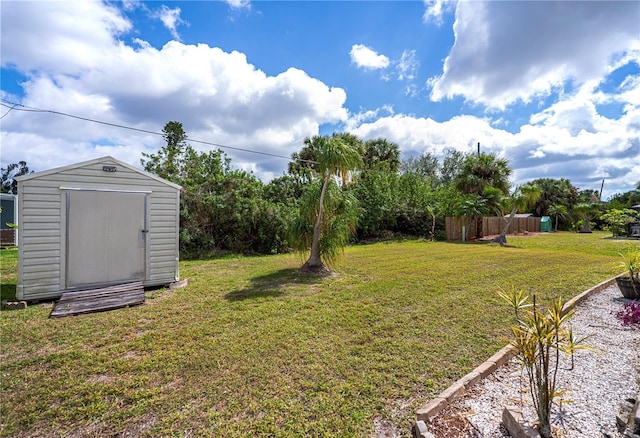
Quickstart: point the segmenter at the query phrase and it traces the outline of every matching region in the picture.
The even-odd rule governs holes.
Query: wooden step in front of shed
[[[59,317],[107,310],[136,305],[143,304],[145,300],[144,288],[143,283],[139,281],[103,288],[68,292],[64,292],[59,300],[55,305],[49,317]]]

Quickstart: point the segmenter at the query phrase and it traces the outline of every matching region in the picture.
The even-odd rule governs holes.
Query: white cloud
[[[432,88],[431,96],[434,101],[461,96],[470,101],[501,109],[520,100],[527,102],[561,89],[570,80],[579,85],[588,81],[601,78],[609,72],[614,59],[638,44],[638,18],[640,14],[640,3],[635,2],[458,2],[454,27],[455,43],[445,61],[442,74],[427,82]]]
[[[131,23],[114,7],[104,4],[90,1],[61,3],[57,2],[2,2],[2,35],[0,48],[2,53],[2,67],[13,66],[24,72],[39,69],[50,72],[74,74],[99,65],[102,59],[117,43],[117,37],[131,29]]]
[[[566,78],[573,78],[573,88],[562,91],[556,102],[541,104],[535,115],[518,123],[510,113],[490,113],[484,118],[462,115],[443,121],[396,112],[405,103],[399,100],[377,109],[364,108],[350,115],[346,108],[346,92],[311,76],[296,67],[270,74],[251,64],[243,53],[208,46],[170,41],[162,47],[154,47],[132,28],[132,24],[111,4],[87,2],[3,2],[2,65],[22,72],[24,97],[18,98],[0,92],[3,99],[119,124],[157,132],[170,120],[181,121],[191,139],[288,156],[300,148],[304,137],[318,134],[325,123],[367,138],[384,137],[399,144],[404,154],[420,154],[426,151],[441,156],[449,146],[471,153],[479,141],[484,151],[498,153],[510,160],[516,184],[538,177],[568,178],[580,188],[598,188],[602,178],[606,178],[605,192],[635,185],[640,179],[640,76],[636,73],[607,82],[603,77],[633,61],[640,66],[640,42],[625,37],[625,19],[615,24],[621,29],[591,29],[582,42],[570,28],[565,39],[531,31],[521,14],[514,14],[512,26],[503,12],[495,13],[493,3],[460,3],[456,17],[456,43],[445,64],[442,77],[432,79],[433,91],[443,97],[457,95],[496,107],[545,95],[552,87],[565,88]],[[27,113],[14,110],[1,120],[2,165],[25,159],[31,168],[41,170],[108,154],[137,166],[142,152],[153,152],[165,143],[161,137],[46,113]],[[352,58],[359,67],[377,69],[387,77],[405,80],[400,85],[410,96],[418,92],[412,81],[417,75],[416,52],[408,50],[395,62],[365,46],[353,45]],[[227,149],[234,166],[253,171],[264,179],[279,175],[286,167],[286,160]],[[559,16],[549,18],[560,21],[567,9],[590,7],[567,2],[556,4]],[[527,8],[518,2],[495,2],[509,10]],[[205,150],[213,147],[193,142],[195,148]],[[601,111],[601,105],[617,108],[609,112]],[[575,27],[574,18],[568,18],[567,27]],[[518,25],[528,37],[517,36]],[[135,2],[129,2],[127,7],[143,8]],[[613,19],[612,13],[605,11],[603,17]],[[592,50],[592,59],[584,58]],[[524,55],[517,51],[526,46]]]
[[[457,2],[452,0],[423,0],[425,7],[425,12],[423,15],[423,21],[426,23],[433,22],[438,25],[441,25],[443,22],[443,14],[455,8]]]
[[[32,16],[39,26],[28,25],[33,41],[43,41],[46,48],[55,52],[57,59],[44,53],[41,44],[24,45],[20,39],[2,38],[3,63],[14,66],[28,78],[23,82],[24,95],[20,103],[33,107],[49,109],[113,123],[159,132],[167,121],[176,120],[182,122],[189,136],[194,139],[286,156],[299,149],[304,137],[318,134],[320,125],[345,121],[347,117],[345,90],[327,85],[295,67],[271,76],[250,64],[243,53],[225,51],[205,44],[191,45],[172,40],[158,50],[139,38],[131,47],[115,37],[130,28],[130,24],[114,9],[104,4],[92,4],[90,8],[71,2],[44,3],[50,14],[31,14],[32,2],[10,2],[3,5],[3,34],[12,35],[15,29],[4,26],[5,16],[20,17],[14,25],[26,24],[24,16]],[[33,169],[43,170],[48,163],[65,164],[107,153],[139,166],[140,151],[153,151],[163,144],[162,138],[50,114],[13,112],[3,119],[2,161],[25,159]],[[286,167],[286,161],[227,150],[235,164],[257,163],[260,174],[268,176]],[[194,143],[195,148],[208,149],[212,147]],[[65,18],[67,26],[59,25],[60,16]],[[59,47],[49,41],[61,42]],[[80,23],[76,28],[68,23]],[[89,54],[86,58],[77,54]]]
[[[382,69],[388,67],[390,63],[389,59],[386,55],[379,54],[372,49],[364,45],[358,44],[354,44],[352,47],[350,52],[351,60],[358,68],[373,69]]]
[[[446,149],[451,148],[466,152],[471,152],[475,150],[477,142],[481,142],[484,152],[502,152],[503,140],[509,136],[507,132],[495,129],[490,124],[488,119],[483,119],[472,116],[457,116],[445,122],[437,122],[430,118],[422,118],[401,114],[391,116],[381,117],[371,122],[365,122],[350,130],[354,134],[366,139],[382,137],[399,144],[403,153],[409,155],[419,155],[427,151],[439,156],[443,154]]]
[[[417,74],[417,70],[419,66],[419,62],[416,57],[416,50],[404,50],[398,62],[397,61],[396,67],[398,74],[398,80],[404,80],[411,81],[415,79]]]
[[[415,50],[404,50],[398,60],[391,61],[388,57],[377,53],[372,49],[364,45],[354,44],[350,52],[351,61],[360,68],[382,70],[380,79],[388,83],[394,77],[401,81],[411,82],[415,80],[417,76],[417,72],[420,64],[417,58]],[[419,91],[417,85],[410,84],[405,87],[405,95],[415,97]]]
[[[140,0],[122,0],[122,6],[125,11],[132,11],[138,8],[143,6]]]
[[[640,179],[640,100],[630,103],[619,117],[609,118],[598,113],[597,104],[600,100],[622,102],[625,93],[636,93],[640,85],[635,75],[623,82],[624,93],[607,94],[596,91],[599,84],[595,82],[587,83],[574,94],[566,95],[560,100],[532,116],[530,121],[522,126],[518,132],[510,132],[496,127],[495,120],[466,115],[457,116],[443,122],[402,114],[379,117],[376,111],[368,112],[377,116],[371,118],[355,115],[348,131],[366,139],[382,137],[399,144],[404,156],[415,156],[427,152],[441,158],[448,147],[469,153],[476,151],[476,145],[479,141],[483,151],[498,154],[508,159],[513,171],[513,182],[517,185],[540,177],[567,178],[579,188],[599,189],[601,181],[605,179],[604,199],[616,192],[630,190]]]
[[[387,114],[385,115],[391,116],[394,114],[394,110],[393,106],[389,105],[385,105],[380,108],[373,110],[363,110],[357,113],[349,114],[348,120],[346,120],[345,125],[345,129],[348,131],[352,131],[354,130],[363,123],[372,121],[380,117],[381,112]]]
[[[169,31],[175,40],[180,40],[179,34],[177,31],[177,26],[181,24],[188,24],[180,18],[181,9],[177,7],[178,8],[171,9],[164,4],[160,9],[153,14],[157,18],[161,20],[164,25]]]
[[[250,9],[251,7],[251,1],[249,0],[225,0],[228,5],[233,9]]]

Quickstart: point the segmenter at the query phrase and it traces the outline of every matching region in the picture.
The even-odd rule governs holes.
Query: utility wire
[[[5,114],[0,117],[1,120],[13,110],[26,112],[47,113],[68,117],[76,119],[104,125],[153,135],[164,136],[161,132],[152,131],[114,123],[102,121],[53,110],[42,109],[31,107],[16,103],[0,98],[0,106],[10,109]],[[284,159],[292,161],[291,157],[284,156],[275,154],[220,144],[201,140],[193,139],[187,136],[187,139],[192,142],[213,146],[221,148],[256,154]],[[297,161],[317,164],[314,160],[297,159]]]
[[[6,113],[1,116],[0,115],[0,120],[4,119],[4,117],[6,117],[12,110],[16,108],[15,104],[14,106],[9,108],[9,109]],[[7,106],[3,104],[3,106],[7,107]]]

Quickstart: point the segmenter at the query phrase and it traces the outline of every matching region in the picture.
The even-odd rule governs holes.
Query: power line
[[[9,109],[6,113],[1,116],[0,115],[0,120],[4,119],[12,110],[16,108],[15,104],[14,106],[9,108]],[[2,106],[9,107],[5,105],[4,105]]]
[[[154,135],[165,136],[160,132],[152,131],[114,123],[102,121],[85,117],[75,115],[54,110],[43,109],[31,107],[16,103],[0,98],[0,106],[10,109],[0,118],[1,120],[13,110],[26,112],[47,113],[63,116],[85,121],[128,130]],[[189,138],[187,135],[187,139],[192,142],[213,146],[225,149],[229,149],[244,152],[267,156],[284,159],[289,161],[293,161],[291,157],[247,149],[200,140]],[[297,161],[315,164],[316,162],[312,160],[297,159]]]

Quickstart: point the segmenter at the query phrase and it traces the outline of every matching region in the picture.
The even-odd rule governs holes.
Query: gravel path
[[[594,349],[577,351],[575,355],[575,368],[569,372],[570,360],[567,356],[562,358],[558,379],[560,388],[568,389],[562,398],[568,400],[554,407],[553,426],[555,435],[564,438],[597,438],[605,436],[622,437],[616,427],[616,418],[621,403],[626,398],[635,398],[640,392],[640,329],[623,327],[614,315],[626,303],[616,285],[614,285],[582,301],[576,308],[576,313],[570,318],[570,323],[577,338],[592,335],[586,342]],[[490,376],[479,383],[463,398],[455,402],[427,425],[434,435],[451,438],[460,437],[509,437],[501,425],[502,407],[506,405],[520,406],[526,419],[534,419],[535,415],[528,392],[521,389],[529,387],[520,366],[513,359],[509,364],[499,368]]]

